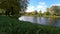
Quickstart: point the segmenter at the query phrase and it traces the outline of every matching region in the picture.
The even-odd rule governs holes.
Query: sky
[[[49,8],[53,5],[59,5],[60,7],[60,0],[30,0],[27,8],[26,12],[31,12],[35,10],[37,10],[39,13],[40,9],[42,12],[45,12],[47,7],[48,8]]]

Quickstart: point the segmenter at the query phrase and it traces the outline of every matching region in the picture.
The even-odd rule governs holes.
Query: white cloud
[[[41,11],[44,12],[45,11],[47,7],[45,3],[46,2],[39,2],[39,4],[37,6],[37,11],[43,10]]]
[[[35,10],[34,8],[36,8],[34,6],[31,6],[27,7],[26,13],[27,12],[31,12]]]
[[[48,6],[44,6],[40,5],[38,6],[37,7],[37,11],[41,11],[39,10],[45,11],[47,7]]]
[[[45,2],[39,2],[40,5],[45,5]]]
[[[60,6],[60,4],[51,4],[51,6]]]
[[[39,12],[41,9],[43,13],[46,9],[47,7],[48,6],[44,3],[46,2],[39,2],[37,6],[35,7],[36,6],[31,6],[27,7],[27,11],[25,12],[31,12],[35,10],[37,10]]]

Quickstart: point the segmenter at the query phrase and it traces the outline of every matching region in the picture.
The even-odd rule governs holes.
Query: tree
[[[24,0],[25,1],[19,0],[0,0],[0,8],[5,10],[6,12],[5,11],[6,15],[14,15],[19,14],[19,10],[20,12],[22,8],[23,10],[24,6],[26,10],[26,8],[28,3],[28,1]],[[24,4],[26,5],[21,6],[21,3]],[[22,2],[27,2],[25,3]]]
[[[50,15],[49,8],[46,8],[46,11],[44,13],[45,17],[47,15]]]
[[[53,13],[55,15],[59,15],[60,13],[60,6],[52,6],[50,9],[51,13]]]
[[[34,17],[35,12],[33,11],[31,13]]]
[[[35,15],[37,15],[37,10],[35,10]]]
[[[46,15],[50,15],[49,8],[46,8]]]
[[[38,13],[39,16],[42,16],[42,12],[41,9]]]

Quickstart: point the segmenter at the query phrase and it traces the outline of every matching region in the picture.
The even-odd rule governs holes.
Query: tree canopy
[[[24,6],[25,6],[26,9],[28,3],[23,3],[22,0],[0,0],[0,9],[4,9],[6,12],[6,13],[10,14],[8,13],[16,14],[20,13],[18,12],[21,11],[21,7],[23,10]],[[26,4],[22,6],[21,6],[21,2],[22,4]],[[24,1],[27,2],[29,1]]]
[[[60,14],[60,6],[52,6],[50,9],[52,13],[56,15]]]

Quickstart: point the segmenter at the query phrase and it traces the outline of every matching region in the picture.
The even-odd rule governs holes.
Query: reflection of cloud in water
[[[60,26],[60,19],[56,18],[49,18],[41,17],[37,17],[27,16],[23,16],[19,18],[19,20],[28,21],[34,23],[46,25],[58,26]]]
[[[41,17],[35,17],[27,16],[24,16],[20,17],[20,20],[27,21],[40,24],[48,25],[52,25],[56,22],[55,19],[51,18],[47,18]]]
[[[19,18],[19,20],[26,21],[33,22],[34,24],[33,19],[35,17],[27,16],[23,16]]]

